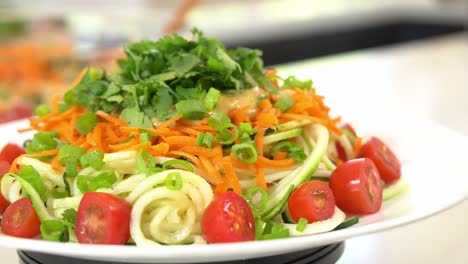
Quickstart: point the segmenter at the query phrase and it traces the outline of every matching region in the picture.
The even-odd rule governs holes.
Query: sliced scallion
[[[165,170],[172,167],[174,168],[178,168],[182,167],[186,169],[188,171],[192,172],[194,171],[193,167],[191,163],[187,161],[179,159],[173,159],[171,160],[165,161],[162,165],[163,170]]]
[[[244,163],[248,164],[252,164],[256,162],[258,158],[258,153],[254,145],[250,142],[245,142],[237,144],[236,144],[232,146],[231,153],[233,154],[235,158]]]
[[[176,172],[171,172],[166,176],[165,183],[166,188],[167,188],[170,190],[180,190],[182,187],[182,177],[180,173]]]

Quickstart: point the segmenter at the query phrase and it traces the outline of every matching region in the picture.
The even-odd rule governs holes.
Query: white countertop
[[[468,36],[459,34],[446,37],[375,49],[361,51],[286,65],[279,67],[279,71],[283,74],[292,73],[313,79],[319,93],[327,95],[327,89],[340,89],[340,95],[331,92],[326,101],[338,113],[343,110],[337,107],[352,94],[363,93],[362,103],[368,103],[370,107],[384,107],[397,104],[400,109],[412,117],[432,120],[468,136],[468,123],[466,119],[468,112]],[[418,222],[392,230],[346,240],[346,251],[338,263],[423,263],[427,264],[438,263],[468,263],[468,252],[467,248],[468,236],[468,200],[465,201],[439,214]],[[15,250],[0,248],[1,264],[18,264]],[[441,193],[434,195],[442,195],[445,190],[441,189]]]

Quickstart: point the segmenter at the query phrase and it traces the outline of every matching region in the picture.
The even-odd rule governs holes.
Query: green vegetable
[[[245,142],[237,144],[236,144],[232,146],[231,152],[234,156],[234,157],[240,161],[248,164],[252,164],[256,162],[258,158],[258,153],[254,145],[250,142]]]
[[[270,222],[266,222],[266,225],[263,231],[263,233],[259,238],[259,240],[268,240],[275,239],[286,238],[290,236],[290,233],[288,229],[281,223],[274,222],[272,221],[268,221]]]
[[[208,148],[212,148],[214,138],[213,134],[212,134],[208,132],[204,133],[199,133],[197,136],[196,145]]]
[[[178,159],[170,159],[172,160],[165,161],[162,165],[163,170],[165,170],[171,167],[179,168],[182,167],[191,172],[195,171],[194,170],[193,165],[189,162],[184,160]]]
[[[289,77],[285,79],[283,84],[282,87],[283,89],[300,88],[307,89],[311,89],[313,84],[312,80],[309,79],[304,81],[299,80],[294,76],[289,76]]]
[[[42,201],[46,201],[47,197],[47,195],[46,197],[47,191],[46,187],[43,182],[40,175],[33,167],[29,165],[25,165],[19,170],[18,175],[32,186],[39,195]]]
[[[66,209],[62,214],[62,217],[65,225],[69,228],[74,228],[76,220],[77,212],[75,209],[71,208],[70,209]]]
[[[257,215],[263,211],[266,207],[268,199],[268,195],[266,191],[262,188],[258,186],[255,186],[248,188],[243,195],[246,200],[249,204],[252,209],[252,212],[256,215]],[[257,193],[258,194],[260,195],[260,199],[256,198]]]
[[[338,230],[342,229],[347,228],[358,223],[359,221],[359,217],[357,216],[352,216],[344,221],[340,224],[334,229],[332,230]]]
[[[282,112],[286,112],[288,110],[294,105],[294,101],[290,95],[286,94],[283,95],[282,94],[278,101],[274,104],[274,107],[278,109]]]
[[[69,160],[76,160],[78,161],[86,152],[86,150],[80,147],[72,145],[64,145],[59,148],[58,157],[58,162],[63,165],[65,165],[66,161]]]
[[[226,128],[232,124],[230,119],[225,113],[219,112],[215,112],[217,113],[212,114],[207,120],[208,125],[212,127],[214,130],[218,131],[222,130]]]
[[[302,135],[303,131],[304,131],[303,128],[296,128],[283,132],[275,133],[264,137],[264,144],[266,145],[275,142],[287,139],[296,137]]]
[[[35,115],[39,116],[40,117],[44,116],[50,113],[51,111],[48,105],[44,104],[41,104],[37,106],[35,110]]]
[[[137,155],[136,160],[137,169],[141,172],[147,174],[145,175],[149,175],[155,172],[156,172],[156,162],[154,158],[150,152],[145,149],[140,149],[140,150]]]
[[[85,168],[87,167],[91,167],[95,170],[97,171],[101,169],[104,165],[105,164],[103,160],[104,155],[101,151],[97,150],[94,150],[87,153],[80,157],[80,161],[81,165]]]
[[[102,188],[110,188],[117,180],[117,178],[114,171],[110,172],[104,172],[95,177],[83,176],[78,176],[77,179],[77,185],[79,189],[82,193],[90,192],[91,191],[95,191]]]
[[[168,173],[166,178],[165,181],[165,186],[170,190],[180,190],[182,187],[182,177],[180,173],[176,172],[170,172],[172,173]]]
[[[283,150],[287,151],[289,159],[290,158],[294,158],[298,163],[302,163],[307,157],[304,151],[304,148],[286,141],[285,141],[275,144],[270,150],[270,155],[274,156],[278,151]]]
[[[241,134],[245,133],[249,135],[255,132],[251,124],[250,123],[246,123],[243,122],[239,123],[239,131]]]
[[[188,99],[188,100],[179,101],[175,106],[178,113],[183,117],[187,119],[194,120],[199,120],[207,116],[208,114],[208,110],[207,110],[202,102],[197,100],[192,99]]]
[[[76,126],[81,135],[85,135],[92,131],[96,125],[99,121],[95,113],[91,112],[87,112],[87,113],[81,116],[77,119],[77,123]]]
[[[223,145],[230,145],[234,143],[237,139],[239,135],[239,131],[237,127],[231,124],[229,126],[218,131],[217,132],[217,137],[216,135],[217,142]],[[231,128],[234,133],[233,133],[228,129]]]
[[[383,201],[385,201],[398,196],[404,193],[405,193],[409,186],[407,182],[403,179],[399,179],[398,181],[388,186],[385,186],[383,189],[383,193],[382,197]]]
[[[205,108],[209,111],[213,110],[214,108],[217,104],[221,96],[221,92],[218,90],[214,88],[210,88],[207,93],[205,98],[204,101]]]
[[[151,142],[152,136],[151,132],[147,130],[141,130],[140,133],[140,142],[142,143],[147,142]]]
[[[157,41],[142,41],[125,45],[124,49],[126,57],[118,61],[118,69],[115,73],[110,75],[96,68],[90,68],[79,83],[64,95],[64,100],[67,106],[76,105],[84,106],[93,112],[100,110],[108,113],[125,111],[122,116],[124,120],[138,127],[147,127],[152,117],[162,121],[168,119],[183,111],[184,118],[199,119],[203,117],[214,108],[219,99],[219,92],[235,89],[247,89],[258,86],[270,87],[272,82],[263,76],[263,64],[260,51],[243,48],[232,50],[226,50],[218,40],[203,36],[201,31],[195,29],[191,31],[194,35],[193,40],[187,40],[178,35],[168,36],[162,38]],[[173,105],[186,100],[196,100],[198,105],[195,114],[191,115],[184,109],[174,109]],[[200,103],[204,108],[199,107]]]
[[[305,229],[308,223],[307,219],[303,218],[302,219],[301,217],[297,223],[296,230],[299,232],[303,232]]]
[[[46,240],[60,242],[66,242],[69,240],[68,235],[68,229],[63,222],[64,221],[58,220],[46,220],[41,223],[40,228],[41,233],[42,237]]]
[[[28,141],[25,144],[25,152],[29,154],[32,153],[37,153],[42,152],[48,150],[56,149],[58,145],[58,138],[57,140],[58,135],[57,133],[53,131],[48,131],[50,132],[39,132],[35,134],[32,140]]]

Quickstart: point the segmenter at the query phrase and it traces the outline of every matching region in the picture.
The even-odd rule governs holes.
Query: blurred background
[[[177,32],[186,36],[192,27],[197,26],[207,35],[219,38],[229,47],[247,46],[264,50],[265,65],[274,65],[374,47],[390,45],[466,31],[468,23],[468,0],[396,0],[392,1],[378,0],[230,0],[223,1],[209,0],[116,0],[112,1],[96,0],[0,0],[0,123],[32,115],[34,105],[48,101],[52,94],[64,92],[78,72],[87,65],[100,66],[109,69],[115,67],[115,59],[122,55],[121,45],[128,41],[144,39],[155,39],[168,33]]]

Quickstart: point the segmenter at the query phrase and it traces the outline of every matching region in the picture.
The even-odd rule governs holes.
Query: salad
[[[340,117],[332,117],[323,97],[316,93],[311,80],[300,80],[293,76],[281,78],[274,69],[264,70],[260,51],[246,48],[227,50],[218,40],[205,37],[200,30],[194,29],[192,41],[177,35],[164,37],[160,40],[131,43],[125,46],[126,57],[118,61],[118,70],[111,74],[97,68],[85,68],[63,98],[55,97],[51,105],[38,105],[29,127],[19,132],[34,131],[35,135],[21,146],[9,142],[0,153],[1,192],[0,196],[1,232],[10,236],[65,242],[101,244],[162,245],[233,242],[274,239],[333,231],[356,224],[360,215],[378,213],[384,201],[402,192],[406,185],[401,178],[400,162],[386,144],[376,137],[365,140],[359,137],[351,125],[341,123]]]

